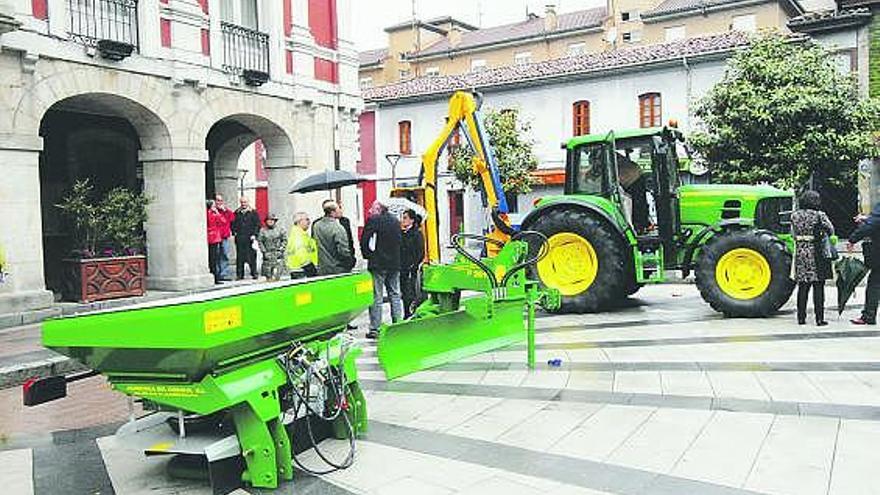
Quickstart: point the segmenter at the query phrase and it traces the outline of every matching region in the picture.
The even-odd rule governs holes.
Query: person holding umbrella
[[[820,244],[825,237],[833,235],[834,228],[826,213],[821,210],[821,197],[816,191],[808,190],[799,197],[799,209],[791,214],[792,227],[796,243],[795,264],[795,279],[798,285],[797,300],[797,314],[798,324],[803,325],[806,321],[806,309],[809,292],[813,289],[813,303],[817,327],[828,325],[824,318],[824,296],[825,280],[831,277],[831,261],[821,256]]]
[[[877,203],[868,216],[861,215],[856,217],[857,228],[853,231],[848,240],[847,251],[852,252],[855,244],[863,241],[863,252],[866,264],[870,270],[867,283],[865,303],[860,317],[850,321],[856,325],[875,325],[880,294],[880,274],[878,270],[880,266],[880,257],[878,251],[880,247],[880,203]]]

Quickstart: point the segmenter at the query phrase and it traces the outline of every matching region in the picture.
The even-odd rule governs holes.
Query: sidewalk
[[[50,308],[9,315],[0,315],[0,389],[20,385],[30,378],[72,373],[86,370],[80,363],[45,348],[41,344],[41,327],[39,323],[45,319],[127,306],[152,301],[178,297],[232,287],[260,283],[250,280],[244,280],[210,287],[206,289],[180,292],[150,291],[144,296],[84,304],[63,302],[57,303]]]

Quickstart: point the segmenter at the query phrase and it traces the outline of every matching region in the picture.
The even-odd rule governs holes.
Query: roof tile
[[[448,93],[461,89],[484,88],[543,79],[550,79],[575,74],[584,74],[635,65],[645,64],[699,55],[732,50],[749,44],[749,35],[739,32],[730,32],[719,35],[696,37],[667,43],[643,46],[563,58],[523,65],[514,65],[457,75],[443,76],[428,76],[365,90],[363,96],[366,101],[377,102]]]

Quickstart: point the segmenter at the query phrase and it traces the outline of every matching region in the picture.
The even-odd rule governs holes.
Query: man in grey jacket
[[[324,217],[313,225],[313,236],[316,240],[318,251],[318,262],[317,271],[319,276],[345,273],[350,270],[351,262],[354,256],[349,246],[349,242],[345,230],[338,220],[342,212],[336,202],[324,202]]]

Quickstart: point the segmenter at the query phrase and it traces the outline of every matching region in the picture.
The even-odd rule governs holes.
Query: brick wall
[[[869,52],[869,93],[871,97],[880,97],[880,11],[875,11],[869,30],[870,43]]]

